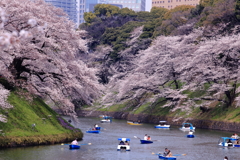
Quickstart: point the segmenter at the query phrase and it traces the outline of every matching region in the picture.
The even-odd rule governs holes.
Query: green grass
[[[133,114],[147,113],[146,112],[147,109],[148,111],[148,107],[149,107],[151,103],[149,102],[147,103],[146,103],[142,105],[138,108],[136,108],[138,109],[134,111]]]
[[[7,115],[7,119],[8,119],[7,123],[0,122],[0,129],[4,132],[7,137],[9,136],[18,137],[30,136],[51,135],[56,135],[60,134],[71,133],[72,131],[64,128],[61,126],[57,119],[57,113],[54,111],[48,106],[40,99],[38,98],[34,98],[32,102],[27,101],[26,99],[22,98],[15,92],[11,92],[10,96],[8,98],[9,103],[15,107],[7,110],[0,109],[0,113]],[[32,126],[35,122],[36,126],[37,127],[32,127]],[[42,118],[46,118],[45,123]],[[20,91],[23,92],[25,91]]]

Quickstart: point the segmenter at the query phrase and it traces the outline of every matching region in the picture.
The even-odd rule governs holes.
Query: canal
[[[0,152],[0,160],[154,160],[158,159],[158,156],[151,153],[163,153],[166,146],[174,154],[187,154],[183,155],[177,156],[177,160],[223,160],[224,156],[228,156],[229,160],[236,160],[240,159],[239,156],[240,148],[223,148],[217,145],[220,137],[229,137],[234,133],[229,132],[210,130],[196,128],[195,134],[196,138],[186,138],[185,134],[189,133],[179,130],[179,126],[173,126],[169,129],[155,129],[153,124],[144,124],[140,126],[127,125],[126,120],[119,120],[113,119],[113,123],[100,123],[100,118],[79,118],[80,123],[76,124],[72,123],[75,127],[79,128],[84,132],[84,136],[82,141],[79,141],[80,144],[84,144],[91,143],[91,145],[82,145],[80,150],[69,150],[68,145],[61,145],[61,144],[41,146],[1,149]],[[132,151],[125,152],[117,151],[118,138],[131,138],[130,145]],[[99,134],[85,133],[92,125],[97,124],[105,129]],[[142,139],[146,133],[151,136],[152,140],[158,140],[151,144],[140,144],[140,140],[133,137],[136,136]],[[68,120],[70,117],[64,117]]]

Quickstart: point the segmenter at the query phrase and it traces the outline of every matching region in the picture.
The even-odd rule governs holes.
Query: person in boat
[[[119,145],[124,145],[126,144],[122,141],[120,141]]]
[[[145,140],[149,139],[148,138],[147,134],[145,134],[144,139]]]
[[[193,130],[190,130],[188,134],[189,135],[193,135]]]
[[[78,145],[77,139],[76,139],[72,141],[71,144],[74,145]]]
[[[240,144],[240,143],[239,139],[235,141],[234,144]]]
[[[232,139],[228,139],[228,143],[227,141],[228,145],[229,146],[233,144],[231,140]]]
[[[165,148],[165,150],[163,154],[165,157],[172,157],[172,155],[171,151],[167,148]]]
[[[226,156],[225,155],[224,160],[228,160],[228,157]]]
[[[98,125],[96,123],[94,126],[95,131],[96,130],[97,130]]]
[[[125,145],[129,145],[128,141],[125,141]]]
[[[151,139],[150,135],[149,137],[148,135],[147,140],[149,140],[150,142]]]
[[[239,137],[236,133],[232,135],[231,138],[236,139],[240,138]]]

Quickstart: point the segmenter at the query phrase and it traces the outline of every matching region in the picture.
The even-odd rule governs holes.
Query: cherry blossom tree
[[[79,52],[85,52],[87,41],[82,38],[87,34],[83,31],[77,31],[73,22],[69,21],[65,14],[62,10],[42,1],[44,0],[13,0],[1,0],[0,5],[1,22],[0,35],[1,42],[0,43],[0,74],[10,82],[19,87],[27,89],[31,93],[42,97],[52,107],[56,106],[60,108],[64,114],[75,115],[75,106],[81,106],[86,104],[91,105],[95,99],[99,96],[101,87],[98,83],[97,79],[95,76],[96,69],[88,68],[84,62],[79,58]]]
[[[239,25],[230,32],[231,34],[214,36],[210,39],[203,36],[204,28],[194,29],[189,35],[171,36],[161,36],[156,39],[150,47],[131,59],[135,63],[125,68],[126,72],[117,70],[121,64],[121,62],[114,67],[112,66],[113,71],[115,67],[115,74],[110,78],[107,95],[102,98],[102,101],[106,107],[114,104],[114,102],[121,103],[140,97],[147,92],[153,93],[153,95],[148,101],[153,103],[161,97],[165,98],[168,102],[163,107],[175,106],[172,110],[181,109],[191,113],[191,107],[208,107],[211,102],[216,101],[222,103],[227,107],[231,106],[235,101],[237,106],[239,106],[239,67],[239,55]],[[198,98],[189,98],[184,92],[188,90],[193,92],[200,90],[204,90],[203,86],[208,83],[210,87],[206,89],[206,93]],[[195,101],[200,99],[204,101],[199,106]]]

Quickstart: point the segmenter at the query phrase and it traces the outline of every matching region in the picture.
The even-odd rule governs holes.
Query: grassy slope
[[[1,113],[5,115],[7,111],[8,118],[8,122],[4,123],[0,122],[0,129],[5,133],[5,137],[0,136],[0,147],[10,143],[7,141],[13,141],[18,144],[25,143],[43,144],[50,143],[54,143],[63,141],[67,139],[73,139],[77,137],[80,139],[82,138],[82,132],[73,132],[72,130],[66,129],[59,123],[57,119],[58,117],[57,113],[48,106],[39,98],[35,98],[30,102],[25,99],[20,97],[16,92],[12,92],[8,98],[9,103],[15,107],[7,110],[0,110],[0,114]],[[37,127],[31,127],[35,123]],[[42,117],[46,119],[44,123]],[[20,91],[23,92],[25,91]]]
[[[191,113],[188,113],[179,109],[173,112],[172,110],[175,106],[163,107],[168,101],[166,99],[162,98],[157,99],[154,103],[149,103],[148,100],[151,96],[151,95],[152,94],[148,93],[144,95],[143,94],[142,99],[139,100],[142,102],[141,105],[135,103],[131,100],[126,102],[122,104],[116,104],[107,108],[103,106],[101,107],[97,107],[99,111],[118,112],[128,112],[132,114],[141,114],[141,113],[145,114],[161,116],[177,117],[188,118],[198,119],[211,120],[221,121],[236,122],[240,122],[240,117],[239,119],[240,112],[240,108],[235,106],[234,105],[230,107],[226,107],[224,103],[221,103],[217,101],[212,101],[207,111],[204,111],[200,110],[200,108],[193,105],[191,108]],[[195,104],[201,104],[205,101],[200,99],[201,97],[205,96],[207,92],[206,92],[210,86],[209,84],[206,84],[203,88],[202,90],[192,91],[186,90],[182,93],[186,95],[187,95],[188,99],[190,99],[199,98],[199,99],[195,101]],[[182,105],[184,105],[184,101],[188,101],[186,99],[181,101]],[[225,99],[224,94],[221,99]],[[85,109],[92,109],[92,107],[88,108]],[[101,105],[97,105],[94,107],[99,106]],[[134,104],[134,106],[131,105]],[[167,86],[170,87],[172,86]]]

